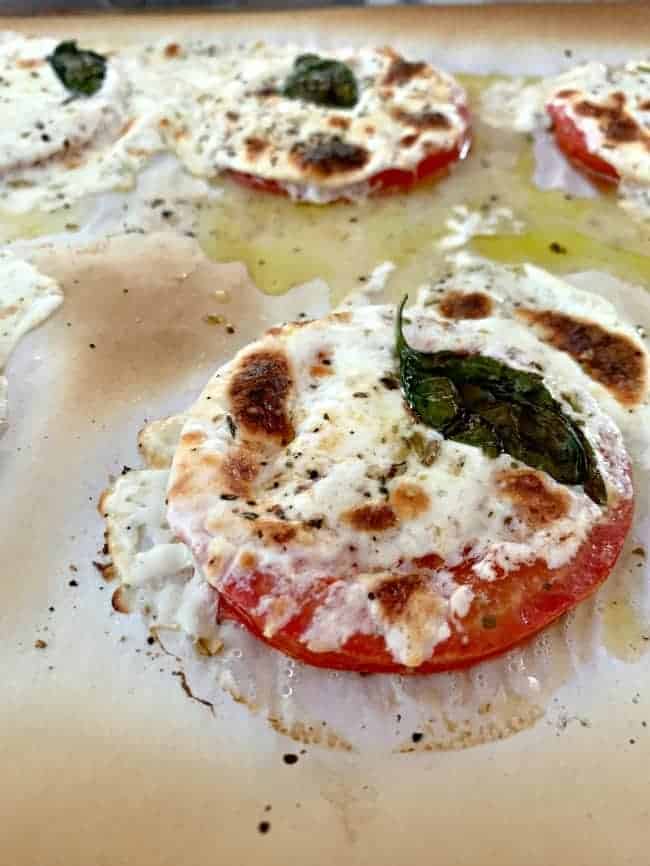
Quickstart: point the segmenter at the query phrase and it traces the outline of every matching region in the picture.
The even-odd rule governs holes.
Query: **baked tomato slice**
[[[269,619],[260,600],[277,590],[279,581],[271,574],[251,573],[250,579],[227,582],[221,589],[220,617],[239,621],[259,638],[284,653],[310,665],[327,668],[368,672],[427,673],[462,668],[503,652],[535,634],[594,592],[610,573],[619,555],[632,521],[634,499],[630,498],[619,498],[592,529],[571,561],[562,567],[553,570],[540,560],[503,574],[490,581],[480,579],[473,569],[475,562],[468,560],[451,570],[455,583],[469,586],[473,591],[473,599],[466,616],[457,623],[450,623],[450,636],[436,645],[430,657],[418,666],[408,668],[395,662],[382,636],[378,634],[354,633],[336,650],[317,652],[309,648],[306,636],[311,622],[337,578],[310,584],[303,596],[292,596],[295,613],[281,628],[269,631]],[[437,557],[433,555],[428,564],[434,567]],[[341,607],[340,617],[345,619],[346,611]],[[403,579],[413,581],[413,574]]]
[[[563,106],[550,102],[547,106],[547,111],[552,120],[555,139],[558,146],[566,156],[576,167],[601,180],[610,183],[616,183],[620,180],[618,173],[612,165],[601,157],[589,150],[585,135]]]
[[[451,149],[431,150],[411,171],[399,168],[387,169],[369,177],[367,181],[372,195],[376,194],[407,191],[417,184],[444,174],[454,164],[466,156],[470,146],[469,128],[462,137]],[[288,191],[280,182],[255,175],[236,171],[227,171],[226,175],[241,185],[254,190],[288,196]],[[342,188],[339,200],[349,200],[350,196]]]

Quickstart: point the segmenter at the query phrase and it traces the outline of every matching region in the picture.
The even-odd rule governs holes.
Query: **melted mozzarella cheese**
[[[137,174],[153,154],[164,150],[173,152],[191,173],[209,178],[231,169],[279,182],[292,197],[323,204],[344,194],[359,197],[369,193],[368,178],[388,168],[413,169],[428,152],[462,147],[467,128],[464,92],[453,79],[427,66],[386,87],[381,84],[397,55],[369,49],[332,52],[350,65],[358,78],[360,97],[355,108],[338,110],[289,99],[271,91],[280,90],[301,50],[296,47],[271,48],[260,43],[233,49],[198,42],[182,45],[167,41],[110,52],[104,84],[93,97],[72,99],[45,59],[58,44],[52,39],[30,39],[14,35],[0,42],[0,174],[4,207],[20,211],[41,207],[51,210],[89,194],[132,188]],[[324,174],[305,169],[292,157],[292,147],[319,137],[335,138],[368,151],[364,164]]]
[[[522,79],[495,82],[482,96],[481,114],[492,126],[508,128],[521,132],[532,132],[546,128],[551,124],[546,110],[547,105],[561,106],[583,135],[587,149],[613,166],[622,180],[621,192],[626,208],[642,217],[647,217],[650,212],[646,188],[650,181],[650,62],[637,60],[622,67],[613,67],[597,62],[591,62],[568,71],[559,76],[531,84]],[[603,124],[595,111],[590,115],[576,108],[585,102],[598,106],[609,106],[622,97],[625,115],[638,127],[638,135],[629,140],[608,136],[607,123]]]
[[[550,99],[551,104],[561,105],[585,137],[587,149],[610,163],[624,179],[650,185],[650,63],[639,62],[629,63],[621,68],[609,67],[602,63],[592,62],[571,71],[557,78]],[[624,99],[623,105],[626,117],[634,121],[639,131],[639,137],[629,141],[610,137],[596,116],[586,116],[575,109],[585,101],[601,106],[611,104],[615,94],[620,94]],[[571,96],[562,96],[563,92],[572,91]]]
[[[46,59],[56,49],[57,41],[49,38],[30,39],[18,37],[0,45],[0,78],[2,82],[0,93],[0,175],[55,158],[72,161],[78,158],[80,152],[91,144],[98,144],[116,137],[126,120],[126,101],[128,85],[120,71],[118,61],[108,61],[103,85],[94,96],[73,98]]]
[[[181,90],[161,62],[150,66],[143,61],[144,49],[131,49],[122,53],[113,52],[108,56],[105,78],[99,91],[92,96],[72,98],[45,58],[56,48],[57,40],[26,38],[12,34],[0,44],[0,78],[6,83],[0,93],[0,187],[4,208],[10,211],[23,212],[37,209],[56,210],[86,196],[108,191],[131,189],[140,170],[152,156],[166,148],[159,124],[160,114],[168,99],[179,98]]]
[[[281,90],[301,50],[294,45],[279,49],[259,44],[236,52],[227,59],[230,68],[227,77],[197,86],[190,112],[182,105],[170,120],[176,130],[178,155],[193,173],[211,176],[225,170],[241,172],[280,182],[292,196],[312,201],[326,201],[343,190],[359,192],[370,177],[390,168],[413,169],[431,150],[450,150],[457,146],[468,128],[463,114],[464,92],[453,79],[430,67],[404,81],[383,85],[396,56],[389,51],[368,49],[329,52],[328,56],[344,61],[353,70],[359,85],[359,100],[353,108],[339,110],[281,96]],[[318,136],[334,136],[368,151],[368,159],[362,166],[317,177],[292,158],[292,148]],[[404,120],[407,115],[416,118],[439,118],[439,124]],[[406,145],[403,140],[410,135],[416,140]],[[260,142],[260,148],[251,148],[250,142]]]
[[[216,375],[188,416],[170,478],[168,519],[174,531],[191,546],[210,583],[217,588],[228,582],[249,581],[251,567],[279,576],[276,588],[260,599],[257,612],[265,615],[266,633],[270,637],[297,613],[297,595],[320,578],[339,574],[306,635],[308,646],[318,652],[339,647],[355,632],[381,634],[397,662],[416,667],[450,634],[450,623],[464,618],[471,606],[471,597],[457,586],[447,568],[438,569],[433,578],[436,602],[423,623],[389,620],[371,591],[389,574],[408,573],[416,559],[435,552],[449,568],[471,555],[476,561],[477,579],[492,581],[498,573],[538,559],[555,569],[570,561],[603,511],[578,488],[567,488],[546,477],[550,490],[563,490],[569,499],[565,515],[537,529],[522,520],[511,502],[500,495],[496,479],[515,464],[507,454],[493,460],[475,448],[441,438],[435,431],[414,422],[405,409],[401,391],[383,385],[381,379],[394,374],[394,308],[369,306],[352,308],[347,319],[336,315],[310,324],[289,325],[248,348]],[[426,351],[443,349],[479,352],[502,360],[515,367],[543,372],[546,385],[571,416],[579,404],[581,421],[598,457],[599,468],[612,495],[631,496],[625,472],[625,454],[618,429],[599,408],[574,361],[539,340],[528,327],[499,312],[481,321],[443,321],[425,297],[421,306],[409,312],[413,319],[407,335],[412,345]],[[234,449],[228,387],[245,355],[277,350],[280,345],[290,360],[295,389],[290,410],[295,435],[288,446],[267,446],[259,471],[245,496],[224,498],[213,468]],[[401,514],[396,524],[374,530],[350,522],[349,515],[365,505],[390,507]],[[302,528],[295,541],[271,544],[258,532],[264,519],[279,513],[289,525]],[[425,462],[411,444],[415,434],[438,456]],[[326,374],[314,379],[314,366],[324,354],[331,360]],[[503,269],[490,275],[495,282]],[[530,271],[532,283],[540,272]],[[604,458],[611,451],[618,459]]]
[[[63,293],[55,281],[42,274],[32,265],[9,252],[0,250],[0,431],[6,423],[8,410],[7,403],[8,384],[2,372],[15,345],[23,335],[49,317],[63,302]]]

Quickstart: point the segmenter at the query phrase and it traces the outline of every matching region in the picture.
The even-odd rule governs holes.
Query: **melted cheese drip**
[[[578,488],[566,488],[570,503],[567,516],[542,529],[530,530],[514,513],[513,505],[499,497],[494,476],[514,463],[506,454],[493,461],[477,449],[447,440],[407,417],[400,392],[382,387],[377,380],[394,369],[393,308],[351,308],[352,323],[323,320],[307,327],[286,327],[278,338],[269,337],[244,352],[272,347],[279,338],[292,363],[297,397],[291,408],[296,435],[289,447],[272,451],[253,489],[251,510],[264,516],[273,508],[281,508],[289,522],[322,521],[322,527],[284,549],[258,540],[254,521],[240,516],[250,506],[223,500],[201,481],[201,456],[227,453],[233,441],[225,416],[228,410],[227,385],[236,361],[221,369],[190,413],[183,434],[204,439],[188,460],[202,493],[195,498],[174,493],[174,485],[187,470],[188,447],[177,450],[170,485],[169,522],[180,537],[191,543],[211,583],[218,587],[223,580],[249,580],[251,554],[261,571],[282,575],[276,590],[260,600],[258,613],[267,613],[266,626],[269,637],[296,613],[295,603],[276,604],[277,592],[292,598],[292,586],[303,588],[323,576],[346,574],[346,579],[335,582],[306,636],[309,647],[317,651],[339,647],[356,631],[383,634],[396,661],[415,666],[450,635],[449,624],[465,616],[472,599],[460,597],[449,572],[442,568],[434,577],[439,610],[427,620],[425,629],[387,621],[378,604],[367,595],[387,574],[408,571],[408,562],[435,551],[450,567],[462,560],[467,545],[478,559],[477,577],[494,580],[496,567],[506,571],[539,557],[553,569],[569,562],[602,511]],[[599,455],[599,467],[610,489],[627,498],[632,493],[624,477],[624,462],[604,462],[600,450],[606,440],[618,443],[613,450],[623,454],[619,433],[588,392],[588,379],[571,359],[541,342],[527,327],[500,312],[485,320],[449,323],[422,305],[409,332],[410,342],[420,349],[464,349],[490,355],[518,368],[543,370],[547,386],[569,414],[574,414],[566,399],[580,403],[586,432]],[[409,484],[426,493],[427,507],[385,532],[358,532],[341,516],[366,503],[394,502],[398,489]],[[438,444],[439,454],[432,466],[425,466],[405,443],[414,432]],[[323,348],[332,356],[332,372],[311,389],[310,365]],[[475,277],[491,284],[488,271],[474,267]],[[340,616],[340,598],[344,598],[346,615]],[[396,464],[401,474],[387,478]],[[531,269],[530,281],[534,286],[537,274]],[[549,291],[540,275],[542,294]]]
[[[131,472],[121,477],[102,499],[101,507],[107,522],[109,546],[115,572],[122,582],[128,596],[119,603],[148,612],[158,628],[180,629],[198,641],[210,642],[217,638],[217,595],[195,569],[189,549],[175,538],[167,523],[165,515],[165,492],[169,471],[149,469]]]
[[[8,409],[8,384],[3,372],[12,350],[23,335],[49,317],[63,303],[63,294],[56,282],[41,273],[32,265],[9,252],[0,250],[0,430],[6,425]]]

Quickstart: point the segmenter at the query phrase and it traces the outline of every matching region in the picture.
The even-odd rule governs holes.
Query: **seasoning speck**
[[[414,732],[411,737],[413,742],[416,743],[420,742],[423,738],[423,733],[419,732]]]
[[[47,647],[47,643],[43,640],[41,639],[37,639],[34,644],[35,649],[44,649]]]
[[[292,753],[288,753],[283,756],[283,760],[285,764],[290,765],[297,763],[299,759],[297,755]]]
[[[258,829],[259,833],[264,834],[268,833],[271,827],[270,822],[266,821],[261,821],[258,825]]]

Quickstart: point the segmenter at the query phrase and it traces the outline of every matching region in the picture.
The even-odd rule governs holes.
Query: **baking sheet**
[[[274,731],[264,718],[226,696],[214,709],[187,698],[176,660],[146,642],[147,632],[110,611],[110,588],[92,564],[101,550],[103,525],[94,507],[109,475],[138,464],[136,434],[143,421],[185,408],[210,373],[227,337],[208,329],[197,341],[196,320],[204,314],[216,281],[229,281],[248,300],[243,320],[252,333],[296,299],[272,300],[244,291],[242,273],[206,264],[190,239],[157,236],[108,242],[92,257],[43,256],[43,267],[62,276],[67,300],[59,314],[21,343],[9,367],[11,428],[0,442],[0,545],[6,602],[0,611],[1,673],[6,695],[0,710],[2,773],[0,849],[10,864],[111,864],[285,863],[289,856],[310,863],[411,863],[544,864],[561,859],[575,864],[648,863],[650,786],[645,769],[650,748],[649,660],[643,649],[599,669],[597,680],[586,670],[557,691],[543,720],[508,739],[461,751],[398,753],[336,750],[297,743]],[[456,70],[530,72],[568,63],[565,51],[615,60],[648,46],[650,23],[643,8],[553,9],[332,11],[301,16],[144,18],[126,23],[120,18],[9,22],[6,26],[80,36],[91,33],[137,39],[153,33],[203,34],[207,26],[239,37],[304,38],[317,32],[324,41],[393,41],[406,51],[418,49]],[[322,287],[299,303],[325,304]],[[297,764],[284,763],[286,753],[297,754]]]

